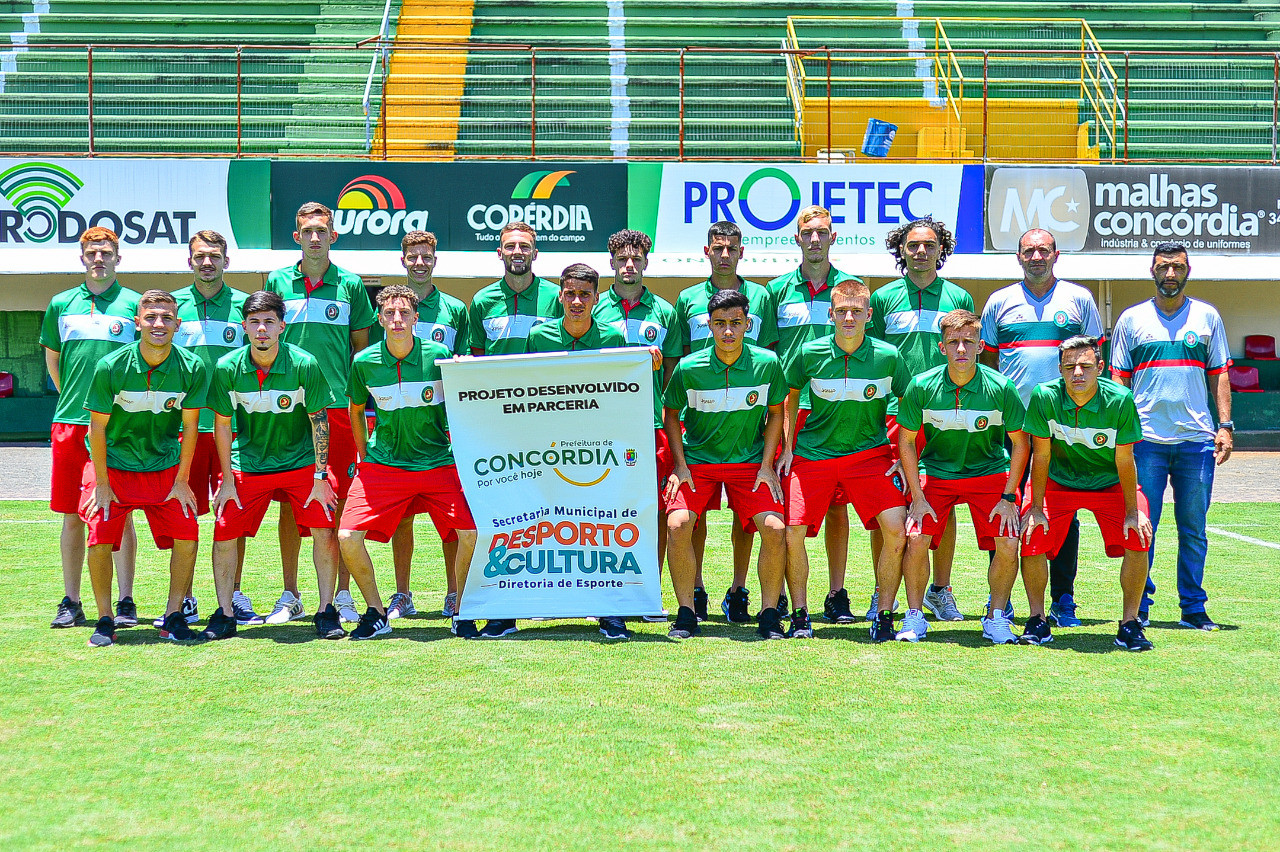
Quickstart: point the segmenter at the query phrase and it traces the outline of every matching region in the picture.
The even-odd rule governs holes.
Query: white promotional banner
[[[811,204],[825,207],[833,213],[833,229],[838,234],[831,251],[837,255],[883,252],[885,233],[900,224],[928,215],[955,224],[960,207],[963,167],[958,165],[740,164],[663,164],[654,245],[662,253],[684,253],[692,256],[694,267],[706,268],[701,256],[709,224],[723,220],[732,221],[742,229],[746,258],[758,252],[783,252],[797,258],[799,252],[792,240],[798,211]]]
[[[523,355],[440,361],[455,462],[478,530],[478,541],[462,597],[460,616],[466,619],[654,615],[662,612],[660,578],[657,565],[657,492],[651,355],[639,347],[559,354]]]

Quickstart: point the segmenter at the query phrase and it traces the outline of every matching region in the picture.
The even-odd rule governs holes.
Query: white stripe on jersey
[[[810,393],[828,402],[866,402],[876,399],[881,399],[890,395],[892,386],[892,378],[869,380],[853,378],[833,379],[824,379],[812,378],[810,382]]]
[[[1079,445],[1087,448],[1098,449],[1107,448],[1112,449],[1116,448],[1117,429],[1084,429],[1076,427],[1071,427],[1049,419],[1048,424],[1052,438],[1060,440],[1069,445]],[[1104,439],[1102,443],[1097,442],[1100,436]]]
[[[654,321],[625,318],[612,324],[625,336],[628,345],[656,346],[660,348],[664,345],[667,334],[667,330],[659,324]]]
[[[451,353],[454,349],[457,331],[452,327],[444,324],[421,321],[415,322],[414,331],[415,337],[440,343],[448,348]],[[435,336],[437,332],[441,333],[439,337]]]
[[[285,320],[286,324],[301,323],[312,323],[332,325],[349,326],[350,306],[347,302],[313,298],[285,300],[286,313]]]
[[[689,316],[690,340],[703,340],[711,338],[708,312]],[[754,341],[758,340],[760,331],[762,327],[762,320],[760,316],[753,314],[748,314],[748,328],[746,334],[746,339]]]
[[[830,326],[832,322],[826,302],[797,302],[780,305],[778,309],[777,325],[779,329],[813,325]]]
[[[402,382],[398,384],[367,388],[374,399],[379,411],[389,412],[402,409],[440,405],[444,403],[443,386],[441,379],[434,381]]]
[[[121,390],[114,396],[114,403],[126,412],[135,413],[147,412],[153,414],[159,414],[181,408],[182,403],[186,396],[186,392],[131,391]]]
[[[925,409],[923,413],[923,422],[943,431],[960,431],[979,432],[991,426],[1000,426],[1004,425],[1003,414],[1000,410],[945,409],[941,410]],[[984,420],[981,426],[977,425],[979,420]]]
[[[752,387],[737,387],[722,389],[701,390],[691,389],[687,390],[687,404],[689,409],[701,412],[716,413],[739,411],[748,411],[758,406],[768,404],[767,396],[769,388],[768,383]]]
[[[73,340],[96,340],[128,343],[136,340],[136,327],[133,319],[105,314],[77,314],[73,315],[63,314],[59,319],[59,330],[60,338],[63,343]]]
[[[175,335],[173,342],[186,348],[198,346],[215,346],[230,349],[244,345],[248,341],[243,329],[239,324],[207,319],[202,321],[183,321]]]
[[[926,332],[940,334],[940,321],[944,314],[937,311],[924,310],[922,311],[902,311],[887,313],[885,317],[885,329],[887,334],[905,334],[915,332]]]
[[[285,413],[305,404],[305,388],[300,387],[293,391],[277,390],[266,390],[255,392],[243,393],[232,390],[229,395],[233,407],[241,407],[248,413]]]
[[[482,321],[487,339],[493,341],[504,339],[526,339],[533,328],[552,319],[547,317],[529,315],[503,316],[487,317]]]

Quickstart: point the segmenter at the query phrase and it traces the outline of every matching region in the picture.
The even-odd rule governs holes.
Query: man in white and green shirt
[[[468,342],[473,355],[499,355],[524,353],[527,336],[536,326],[562,315],[557,284],[533,275],[532,264],[537,257],[536,232],[524,222],[511,222],[500,232],[497,252],[504,265],[503,278],[481,289],[474,295],[468,311]]]

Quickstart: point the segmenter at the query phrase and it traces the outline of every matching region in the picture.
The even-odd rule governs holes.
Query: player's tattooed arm
[[[329,450],[329,439],[330,435],[327,411],[323,410],[310,414],[317,471],[326,469]]]

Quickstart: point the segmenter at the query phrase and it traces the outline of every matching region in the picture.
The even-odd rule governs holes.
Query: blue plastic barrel
[[[861,150],[864,155],[874,157],[886,157],[888,154],[897,132],[897,125],[871,117],[868,121]]]

